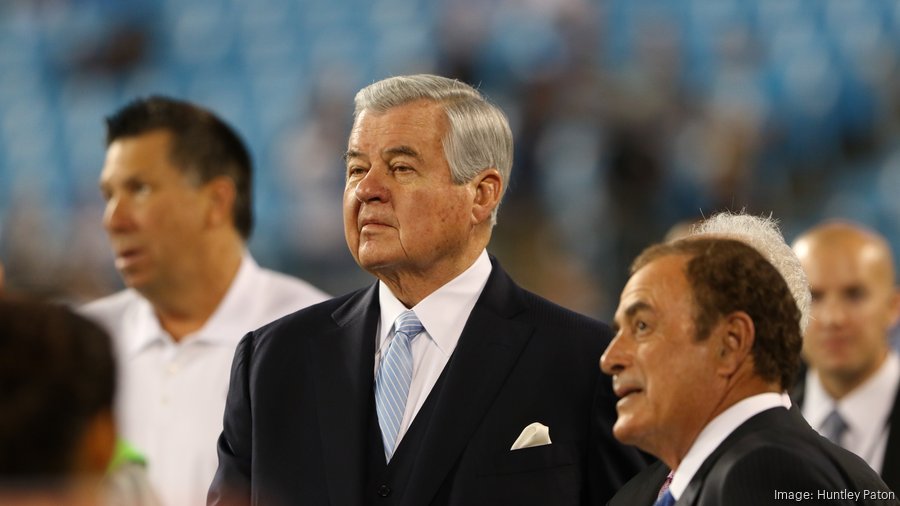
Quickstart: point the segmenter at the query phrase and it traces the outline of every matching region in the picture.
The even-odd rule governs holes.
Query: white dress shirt
[[[244,334],[291,312],[326,299],[327,295],[304,281],[259,267],[249,254],[245,254],[237,274],[221,303],[202,328],[176,342],[162,329],[150,303],[135,291],[128,289],[85,305],[80,311],[106,328],[113,338],[117,351],[119,381],[116,404],[116,416],[120,435],[146,456],[150,481],[165,506],[189,506],[205,504],[207,491],[218,465],[216,443],[221,430],[231,365],[237,343]]]
[[[893,349],[874,375],[837,402],[826,392],[815,370],[811,369],[806,374],[806,388],[802,410],[804,416],[811,426],[821,433],[823,422],[835,407],[847,425],[847,429],[841,437],[840,444],[866,461],[873,470],[881,471],[884,459],[889,431],[888,419],[900,382],[900,359]]]
[[[455,348],[471,312],[489,277],[492,267],[486,251],[482,251],[476,262],[461,274],[425,298],[412,308],[425,329],[412,342],[411,349],[413,357],[413,374],[404,414],[395,444],[396,448],[433,388]],[[378,344],[374,362],[376,375],[380,365],[382,353],[393,338],[393,324],[397,317],[407,309],[393,294],[384,283],[379,283],[379,295],[381,314],[377,336]]]
[[[692,479],[703,463],[724,440],[742,424],[757,414],[772,408],[779,407],[790,408],[790,400],[787,395],[775,393],[764,393],[749,397],[738,402],[718,415],[704,427],[674,473],[669,490],[677,501],[684,492]]]

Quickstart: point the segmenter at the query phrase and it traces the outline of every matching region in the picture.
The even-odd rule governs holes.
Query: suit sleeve
[[[251,504],[251,490],[252,422],[249,383],[250,369],[253,351],[254,333],[248,333],[241,340],[237,346],[231,369],[230,381],[224,413],[223,430],[218,440],[217,449],[219,464],[208,494],[207,502],[209,506],[241,506]]]

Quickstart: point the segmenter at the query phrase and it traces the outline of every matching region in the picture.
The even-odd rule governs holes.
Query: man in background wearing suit
[[[795,500],[798,494],[816,504],[874,504],[900,504],[872,470],[856,456],[822,438],[808,426],[796,410],[788,410],[783,393],[798,368],[801,343],[800,312],[792,294],[779,271],[754,248],[739,240],[701,235],[647,248],[633,263],[632,276],[623,291],[616,317],[618,332],[601,359],[601,368],[612,377],[618,401],[614,435],[622,442],[635,445],[661,459],[624,486],[609,504],[634,506],[667,505],[773,505]],[[670,469],[674,471],[670,484],[665,481]]]
[[[823,435],[860,456],[874,469],[879,471],[886,484],[896,492],[900,492],[900,360],[889,344],[889,334],[900,313],[900,297],[895,287],[894,261],[888,242],[875,232],[849,222],[829,222],[812,228],[797,239],[794,248],[808,277],[812,294],[812,320],[804,337],[804,355],[810,367],[793,392],[805,418]]]
[[[506,116],[468,85],[436,75],[390,77],[359,91],[348,145],[344,214],[346,240],[358,264],[379,279],[372,286],[295,313],[244,337],[236,352],[219,451],[220,465],[210,492],[210,504],[368,505],[600,505],[642,465],[636,451],[619,445],[611,436],[614,402],[610,383],[594,365],[611,335],[605,325],[555,305],[518,287],[486,251],[512,165],[512,139]]]
[[[107,153],[99,184],[106,203],[103,222],[114,253],[116,267],[128,288],[82,307],[82,313],[97,321],[112,335],[117,351],[121,389],[115,410],[122,437],[147,456],[149,477],[165,506],[202,505],[216,469],[215,441],[220,432],[230,365],[237,342],[243,334],[304,306],[327,299],[324,293],[301,280],[259,267],[245,247],[253,226],[251,157],[236,131],[212,113],[192,104],[164,97],[135,100],[107,119]]]

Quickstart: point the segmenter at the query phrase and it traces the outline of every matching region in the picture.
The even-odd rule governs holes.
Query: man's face
[[[155,130],[143,134],[118,139],[108,147],[99,185],[106,201],[103,223],[115,255],[115,265],[126,285],[145,293],[162,290],[177,284],[189,273],[194,272],[200,257],[198,253],[205,225],[209,200],[203,188],[195,186],[170,160],[171,134],[164,130]]]
[[[377,275],[391,276],[399,274],[428,277],[454,263],[468,245],[473,224],[472,207],[475,193],[472,183],[458,185],[453,183],[441,140],[449,128],[445,115],[435,102],[417,101],[390,109],[382,114],[366,110],[360,114],[350,134],[346,159],[347,175],[344,197],[344,215],[345,235],[350,251],[360,266]]]
[[[888,332],[896,317],[896,301],[890,268],[887,264],[890,260],[877,245],[852,235],[841,237],[836,235],[828,239],[815,239],[798,242],[795,248],[808,279],[812,296],[811,319],[804,338],[804,353],[810,364],[822,374],[850,380],[863,379],[879,367],[888,350]]]
[[[632,444],[658,456],[661,448],[678,448],[686,451],[697,435],[711,418],[719,398],[716,378],[713,339],[695,340],[694,307],[692,291],[684,273],[687,257],[680,255],[669,255],[652,261],[634,274],[624,288],[615,317],[616,335],[601,358],[601,367],[604,372],[613,376],[614,391],[620,399],[617,404],[618,418],[613,429],[615,437],[626,444]]]

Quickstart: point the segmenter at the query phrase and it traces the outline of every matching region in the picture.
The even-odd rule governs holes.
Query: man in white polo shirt
[[[107,153],[99,184],[106,202],[103,220],[115,257],[115,264],[128,289],[84,306],[82,312],[105,326],[116,342],[121,374],[117,413],[121,436],[147,455],[149,478],[166,506],[202,505],[217,465],[215,446],[221,427],[231,363],[238,340],[245,333],[289,313],[326,299],[326,295],[306,282],[259,267],[244,246],[252,230],[251,159],[245,147],[234,130],[210,112],[188,103],[159,96],[132,102],[107,119]]]

